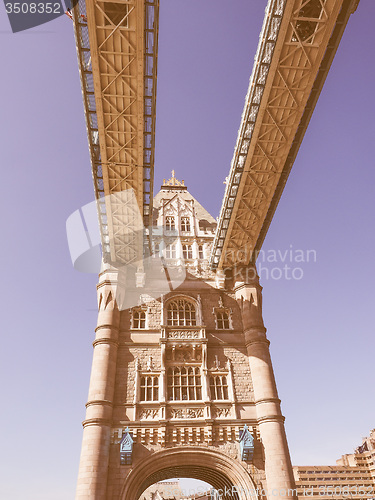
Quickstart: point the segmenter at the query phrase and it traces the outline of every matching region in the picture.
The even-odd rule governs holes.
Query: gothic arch
[[[168,312],[168,307],[170,303],[175,301],[182,300],[192,304],[195,308],[196,316],[196,326],[201,326],[203,323],[201,303],[199,299],[185,294],[179,294],[174,296],[166,298],[164,305],[164,318],[167,318]]]
[[[184,477],[197,479],[208,482],[217,490],[223,490],[222,500],[253,500],[257,498],[256,488],[249,474],[239,462],[220,452],[199,447],[185,447],[183,448],[173,448],[153,453],[151,457],[136,464],[130,472],[125,481],[121,494],[121,500],[127,500],[131,499],[138,500],[142,493],[151,485],[158,481],[178,477]],[[230,494],[225,495],[225,487]]]

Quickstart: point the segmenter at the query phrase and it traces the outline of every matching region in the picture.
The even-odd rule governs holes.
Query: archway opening
[[[170,499],[183,500],[187,499],[192,500],[214,500],[214,491],[212,485],[206,482],[190,478],[173,478],[155,483],[147,488],[141,495],[138,500]]]
[[[238,485],[235,485],[223,472],[212,469],[212,468],[199,465],[193,465],[176,465],[158,470],[150,475],[144,480],[139,489],[137,499],[143,500],[143,492],[153,484],[176,478],[188,478],[198,480],[208,484],[212,491],[210,498],[215,499],[215,497],[221,500],[240,500],[241,498],[238,493]]]
[[[236,458],[217,450],[194,447],[180,447],[163,450],[152,454],[149,458],[141,460],[134,464],[124,483],[121,500],[143,500],[142,494],[152,485],[159,482],[170,480],[174,478],[189,478],[205,482],[212,486],[209,500],[255,500],[257,496],[255,485],[249,472]]]

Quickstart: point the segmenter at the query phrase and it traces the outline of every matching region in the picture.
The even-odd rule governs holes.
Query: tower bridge
[[[98,285],[98,318],[76,498],[137,500],[151,483],[177,476],[177,472],[184,476],[210,480],[213,488],[238,488],[234,495],[224,494],[222,498],[250,499],[255,497],[296,496],[293,473],[262,314],[262,293],[254,264],[256,253],[261,247],[349,17],[355,10],[359,0],[268,0],[266,11],[220,215],[217,222],[189,192],[187,187],[172,174],[153,199],[159,0],[129,0],[118,2],[103,0],[79,0],[73,13],[78,59],[95,191],[97,201],[104,262]],[[225,269],[237,267],[240,273],[225,273]],[[129,267],[137,269],[135,274],[126,271]],[[146,235],[148,253],[144,253]],[[131,299],[120,302],[124,295]]]
[[[147,227],[152,207],[155,129],[158,22],[159,0],[136,0],[119,2],[79,0],[73,12],[76,43],[95,193],[98,203],[98,212],[104,258],[116,263],[130,263],[141,259],[140,253],[138,219],[132,207],[133,198],[120,196],[122,192],[131,189],[135,196],[137,204]],[[134,238],[130,241],[128,228],[133,229]]]

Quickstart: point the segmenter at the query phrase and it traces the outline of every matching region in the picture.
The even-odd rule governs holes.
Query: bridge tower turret
[[[144,278],[138,280],[138,265],[117,270],[110,266],[101,275],[98,287],[99,301],[99,318],[94,345],[94,354],[76,500],[138,500],[149,486],[158,481],[175,477],[191,477],[207,481],[221,494],[220,498],[248,500],[267,496],[265,489],[276,490],[268,496],[293,496],[293,477],[283,423],[262,315],[261,288],[254,266],[217,272],[210,269],[208,260],[216,228],[216,221],[189,192],[183,181],[177,180],[173,172],[171,180],[165,181],[154,199],[153,228],[149,231],[151,252],[143,261]]]

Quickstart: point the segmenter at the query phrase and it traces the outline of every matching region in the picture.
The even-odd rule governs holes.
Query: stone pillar
[[[115,382],[120,314],[115,299],[115,291],[117,274],[109,272],[105,272],[100,275],[98,288],[99,310],[96,337],[93,343],[94,349],[88,399],[86,406],[86,418],[83,423],[84,430],[76,494],[76,500],[105,500],[107,496],[107,481],[112,413]]]
[[[166,355],[166,342],[164,341],[162,342],[161,343],[161,369],[160,373],[159,392],[159,402],[165,404],[167,399],[166,394],[167,390],[166,377],[166,361],[165,363]]]
[[[239,303],[241,308],[244,333],[253,385],[258,425],[264,450],[266,479],[267,483],[268,498],[273,500],[276,496],[291,498],[296,498],[295,485],[284,425],[284,419],[282,415],[269,350],[269,342],[267,338],[262,316],[262,289],[261,288],[255,266],[242,269],[235,277],[235,289],[236,299]]]

